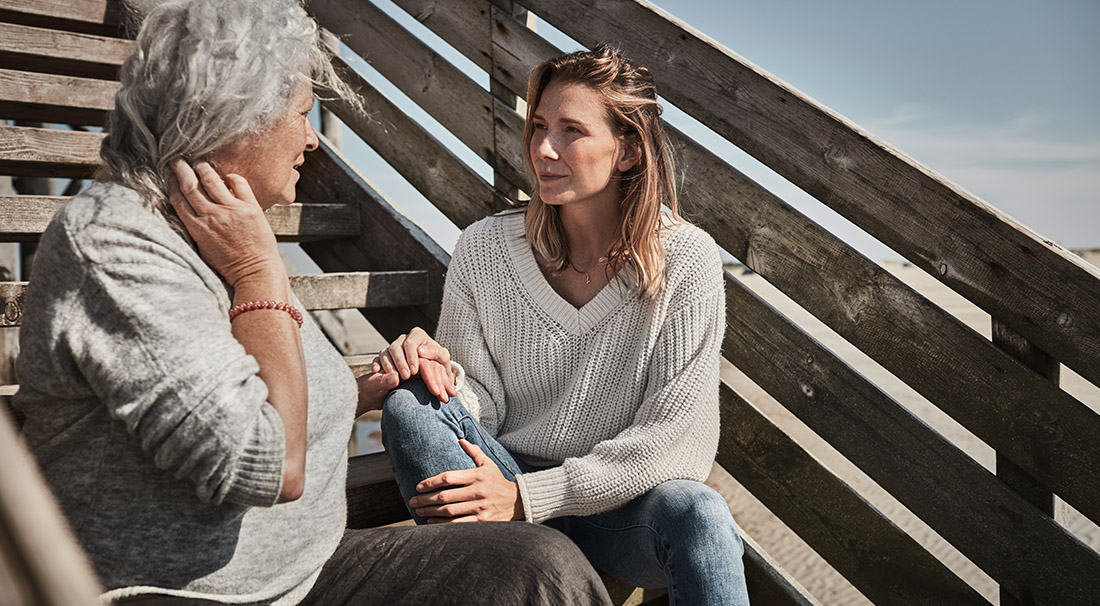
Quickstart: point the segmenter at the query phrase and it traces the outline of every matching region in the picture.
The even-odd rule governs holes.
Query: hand
[[[507,480],[493,461],[477,446],[465,440],[460,440],[461,446],[474,461],[476,468],[466,470],[448,471],[423,481],[415,488],[422,493],[410,499],[410,506],[414,508],[417,515],[427,519],[428,524],[453,522],[504,521],[524,519],[523,507],[516,482]]]
[[[381,351],[372,365],[374,372],[397,373],[404,380],[419,374],[432,394],[442,402],[447,402],[451,396],[456,396],[455,378],[451,372],[450,356],[449,351],[431,338],[423,329],[415,327],[406,335],[401,335],[386,348]]]
[[[238,175],[230,174],[223,179],[208,162],[198,162],[193,168],[180,158],[170,164],[176,178],[169,182],[169,200],[195,243],[202,258],[234,288],[242,281],[253,277],[284,276],[285,272],[278,251],[276,240],[268,222],[247,181]]]
[[[400,382],[400,376],[395,372],[387,373],[373,372],[357,378],[359,391],[356,418],[369,411],[382,409],[385,398],[391,390],[397,387]]]

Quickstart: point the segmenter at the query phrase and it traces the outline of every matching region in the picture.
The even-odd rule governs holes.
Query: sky
[[[753,1],[657,0],[658,7],[867,130],[1051,240],[1071,249],[1100,249],[1100,34],[1100,3],[1096,0],[928,0],[921,2],[846,0],[819,2],[788,0]],[[666,107],[666,118],[776,194],[874,260],[901,259],[896,254],[675,107]],[[459,232],[350,132],[344,132],[344,152],[357,167],[448,251]],[[489,168],[361,60],[355,64],[367,78],[488,179]],[[388,0],[373,1],[485,87],[488,77]],[[565,51],[580,46],[539,19],[535,29]]]

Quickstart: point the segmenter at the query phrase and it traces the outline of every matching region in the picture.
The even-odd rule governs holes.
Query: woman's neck
[[[607,254],[618,235],[621,218],[621,211],[617,200],[610,200],[604,203],[568,204],[558,208],[568,250],[569,262],[579,268],[591,267]]]

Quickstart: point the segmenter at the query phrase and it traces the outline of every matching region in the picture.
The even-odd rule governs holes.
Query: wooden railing
[[[311,0],[316,19],[494,170],[490,183],[343,60],[337,68],[364,99],[369,115],[359,116],[336,102],[325,105],[459,228],[510,205],[526,183],[521,152],[522,119],[512,101],[525,93],[528,69],[560,52],[522,20],[524,7],[583,44],[611,43],[654,73],[663,97],[811,194],[991,315],[993,339],[984,337],[669,124],[669,130],[684,167],[684,213],[744,264],[996,451],[997,471],[993,474],[729,273],[724,357],[1001,586],[1001,603],[1086,604],[1100,594],[1100,556],[1053,518],[1055,494],[1093,522],[1100,522],[1100,415],[1058,387],[1059,362],[1100,385],[1100,272],[829,110],[644,1],[613,0],[394,0],[397,4],[490,76],[488,91],[368,0]],[[869,600],[877,604],[988,604],[987,599],[729,385],[723,385],[719,464]],[[366,296],[356,291],[368,277],[304,279],[296,287],[313,308],[358,307],[384,337],[392,337],[415,325],[434,327],[449,255],[328,144],[303,165],[298,204],[268,216],[282,239],[304,241],[302,247],[326,272],[416,271],[409,299],[373,280]],[[117,37],[119,16],[114,0],[0,2],[0,69],[0,117],[98,123],[111,100],[114,74],[130,43]],[[0,126],[0,175],[87,176],[97,162],[99,134]],[[350,526],[368,526],[406,518],[383,456],[354,458],[349,476]],[[746,565],[754,601],[769,604],[807,604],[815,601],[749,538]],[[0,239],[33,242],[63,197],[6,196],[0,198]],[[22,285],[0,284],[0,300],[18,303]],[[48,28],[51,44],[34,46],[38,29]],[[76,87],[80,94],[56,96],[58,86]],[[348,358],[361,373],[367,359]]]

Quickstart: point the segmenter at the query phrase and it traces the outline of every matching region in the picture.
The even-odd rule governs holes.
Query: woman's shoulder
[[[677,221],[667,221],[662,228],[662,239],[666,253],[666,262],[669,268],[680,267],[705,269],[716,264],[721,267],[721,256],[717,245],[711,235],[702,229],[683,220]]]
[[[481,251],[488,251],[503,246],[509,236],[523,235],[524,217],[524,209],[517,208],[503,211],[483,218],[467,226],[460,235],[455,250],[457,255],[460,251],[467,254]]]

